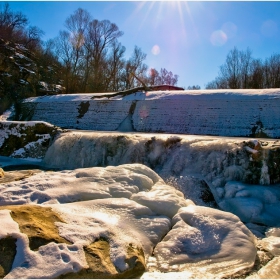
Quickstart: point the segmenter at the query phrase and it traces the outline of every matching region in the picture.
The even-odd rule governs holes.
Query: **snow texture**
[[[218,276],[225,276],[232,272],[240,271],[251,266],[256,254],[254,237],[238,218],[232,214],[212,209],[196,206],[189,200],[185,200],[182,193],[167,185],[163,181],[156,173],[144,165],[136,164],[128,164],[115,167],[109,166],[105,168],[97,167],[55,172],[42,172],[21,181],[0,185],[1,198],[0,205],[23,204],[39,204],[43,207],[50,207],[59,214],[65,223],[56,222],[60,235],[73,243],[72,245],[60,243],[56,244],[52,242],[46,245],[39,247],[38,251],[31,251],[28,244],[28,239],[26,235],[19,232],[19,228],[9,215],[9,210],[0,210],[1,223],[6,226],[0,230],[0,238],[9,235],[17,238],[17,252],[11,272],[5,278],[54,278],[64,273],[75,272],[87,267],[82,247],[102,237],[110,241],[110,257],[115,266],[121,271],[127,268],[124,252],[128,243],[143,248],[147,261],[152,254],[154,247],[157,260],[161,260],[165,256],[164,262],[156,265],[157,271],[184,271],[189,274],[193,274],[193,267],[196,267],[196,271],[212,277],[217,275],[214,267],[218,268]],[[192,265],[182,264],[182,260],[191,260]],[[180,254],[170,255],[175,250],[179,250]],[[201,260],[209,259],[211,255],[211,260],[200,264]]]
[[[17,252],[13,264],[12,271],[4,277],[8,279],[29,278],[54,278],[60,275],[60,274],[79,270],[86,265],[85,257],[81,246],[61,244],[57,244],[52,242],[44,246],[41,246],[37,252],[30,250],[29,245],[28,237],[24,234],[20,232],[18,224],[12,219],[8,210],[0,210],[1,223],[0,234],[0,238],[4,238],[10,236],[17,239]]]
[[[181,208],[172,220],[172,228],[160,243],[155,248],[154,253],[161,271],[179,271],[191,269],[191,271],[198,270],[202,270],[207,273],[220,277],[225,276],[225,271],[230,275],[249,266],[253,265],[255,261],[256,251],[254,244],[254,238],[252,234],[240,221],[237,217],[231,214],[210,208],[188,205],[190,206]],[[239,253],[242,247],[242,255]]]
[[[64,128],[73,128],[89,130],[114,131],[119,129],[124,121],[130,122],[128,126],[131,131],[146,132],[158,132],[209,135],[236,136],[268,136],[274,138],[280,138],[280,116],[278,112],[280,101],[280,89],[265,89],[263,90],[205,90],[183,91],[162,91],[138,92],[122,97],[121,95],[109,98],[104,97],[100,94],[79,94],[48,96],[26,99],[24,106],[29,113],[31,109],[35,111],[30,120],[43,120]]]

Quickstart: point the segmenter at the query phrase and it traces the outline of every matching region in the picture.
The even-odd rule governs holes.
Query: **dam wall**
[[[27,99],[22,106],[22,114],[20,120],[45,121],[63,128],[104,131],[126,131],[172,133],[184,134],[244,137],[261,137],[280,138],[280,89],[267,89],[265,90],[206,90],[184,91],[163,91],[139,92],[124,96],[119,96],[105,97],[101,94],[80,94],[47,96]]]

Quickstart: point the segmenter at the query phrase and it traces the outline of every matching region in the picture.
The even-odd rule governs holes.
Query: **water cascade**
[[[278,223],[277,218],[271,211],[265,210],[279,207],[278,203],[271,205],[271,201],[279,202],[279,185],[263,186],[280,182],[277,174],[278,156],[277,140],[270,140],[260,141],[241,138],[228,138],[205,136],[193,136],[162,134],[151,134],[103,132],[71,131],[59,135],[54,141],[48,150],[43,162],[48,166],[64,169],[71,169],[96,166],[104,167],[132,163],[141,163],[151,168],[156,172],[167,182],[183,192],[186,198],[192,199],[196,204],[206,206],[218,206],[223,209],[233,212],[240,216],[238,211],[234,211],[236,204],[247,203],[253,192],[247,191],[248,185],[256,186],[261,193],[266,193],[269,189],[271,199],[266,200],[262,195],[254,198],[260,206],[257,212],[252,206],[247,206],[245,222],[252,222],[248,215],[255,221],[259,220],[263,223],[271,226]],[[268,218],[259,218],[264,215]]]

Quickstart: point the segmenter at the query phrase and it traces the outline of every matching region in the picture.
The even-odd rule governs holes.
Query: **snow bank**
[[[131,198],[135,193],[150,191],[156,182],[164,183],[160,177],[153,171],[141,165],[137,164],[126,168],[126,166],[101,168],[77,169],[72,171],[50,172],[45,172],[39,173],[25,180],[18,182],[12,182],[7,184],[1,188],[0,199],[1,205],[27,204],[34,203],[42,204],[65,203],[95,199],[114,198]]]
[[[70,128],[107,131],[122,130],[125,122],[130,131],[149,132],[158,132],[209,135],[236,136],[252,136],[280,138],[280,117],[278,113],[280,102],[280,89],[265,89],[263,90],[205,90],[183,91],[161,91],[137,92],[126,96],[102,97],[102,94],[79,94],[48,96],[32,98],[27,99],[23,105],[23,120],[43,120],[64,128]]]

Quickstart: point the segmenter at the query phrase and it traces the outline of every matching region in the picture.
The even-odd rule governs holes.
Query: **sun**
[[[138,2],[138,0],[135,4],[135,8],[128,20],[131,23],[136,16],[140,14],[142,15],[140,22],[138,24],[138,30],[142,29],[146,24],[150,24],[150,28],[157,29],[163,24],[165,24],[166,18],[172,18],[171,24],[179,21],[180,25],[176,25],[181,31],[180,35],[186,37],[187,37],[186,26],[187,22],[191,22],[192,27],[193,31],[197,29],[194,22],[192,14],[192,10],[200,6],[198,1],[194,6],[193,2],[185,1],[144,1]]]

